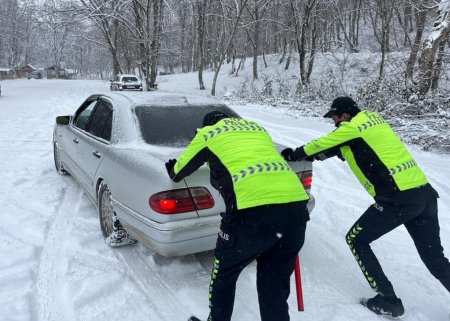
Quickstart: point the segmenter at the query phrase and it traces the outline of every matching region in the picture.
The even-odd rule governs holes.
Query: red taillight
[[[311,189],[312,181],[312,171],[303,171],[305,172],[300,172],[296,173],[306,191]]]
[[[165,209],[168,210],[174,209],[176,206],[176,201],[173,199],[160,199],[159,202],[160,207]]]
[[[188,189],[179,189],[166,191],[155,194],[150,197],[149,202],[150,207],[155,211],[164,214],[173,214],[205,209],[210,208],[214,206],[214,201],[211,195],[207,189],[203,187],[193,187]]]

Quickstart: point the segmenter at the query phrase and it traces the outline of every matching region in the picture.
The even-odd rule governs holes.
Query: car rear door
[[[75,114],[71,122],[70,126],[66,126],[63,131],[60,132],[60,137],[57,139],[61,141],[60,149],[61,147],[62,151],[66,156],[68,169],[71,174],[78,180],[79,180],[81,174],[81,170],[78,161],[78,146],[80,138],[86,126],[90,116],[97,102],[97,98],[86,100],[78,109]]]
[[[78,162],[82,172],[82,183],[91,194],[91,196],[95,197],[95,184],[94,179],[97,171],[105,156],[108,152],[111,137],[113,110],[111,105],[100,98],[93,111],[86,129],[84,133],[80,138],[78,146]]]

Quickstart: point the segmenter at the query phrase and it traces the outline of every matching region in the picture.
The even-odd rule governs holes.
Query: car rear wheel
[[[130,235],[127,232],[122,226],[115,213],[112,202],[111,193],[108,188],[106,184],[103,182],[101,182],[98,194],[99,195],[98,204],[100,223],[101,229],[106,242],[109,246],[114,247],[124,246],[136,243],[136,240]]]
[[[107,185],[102,183],[98,195],[99,195],[98,204],[100,223],[101,229],[104,237],[110,236],[113,231],[113,222],[114,212],[112,204],[111,195]]]
[[[54,160],[55,168],[58,174],[61,175],[67,175],[67,171],[64,168],[60,158],[60,149],[56,141],[53,144],[54,156]]]

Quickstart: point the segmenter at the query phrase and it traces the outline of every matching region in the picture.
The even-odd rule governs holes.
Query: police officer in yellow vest
[[[253,260],[257,260],[257,287],[262,321],[289,321],[287,298],[290,292],[290,277],[293,271],[295,259],[304,242],[306,223],[309,219],[306,204],[309,198],[301,183],[296,175],[276,150],[271,138],[264,128],[254,122],[238,118],[231,118],[218,111],[206,115],[203,122],[203,128],[198,129],[196,135],[177,160],[170,160],[166,165],[170,178],[177,182],[194,172],[206,162],[209,167],[212,186],[220,192],[226,205],[226,212],[221,214],[222,218],[214,255],[213,269],[210,283],[209,306],[209,321],[230,321],[233,310],[236,282],[241,271]],[[188,320],[198,320],[195,316]]]
[[[337,129],[294,150],[289,148],[282,151],[285,160],[298,160],[309,157],[321,160],[334,156],[346,161],[359,181],[370,195],[376,200],[355,223],[346,236],[346,240],[371,288],[378,293],[374,298],[361,300],[362,304],[375,313],[396,317],[403,315],[404,309],[402,302],[396,295],[392,285],[384,273],[370,246],[371,242],[399,226],[403,224],[412,238],[422,260],[430,271],[444,286],[450,293],[450,263],[443,253],[439,233],[437,202],[438,194],[432,187],[414,159],[397,136],[383,118],[375,112],[359,109],[356,103],[349,97],[339,97],[334,100],[329,111],[323,117],[332,118]]]

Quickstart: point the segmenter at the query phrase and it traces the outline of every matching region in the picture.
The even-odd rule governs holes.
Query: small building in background
[[[0,67],[0,80],[3,79],[13,79],[15,76],[14,70],[13,70],[10,68],[4,67]]]
[[[68,79],[68,73],[65,68],[61,67],[57,65],[53,65],[45,69],[47,73],[47,79]]]
[[[68,79],[77,79],[78,75],[77,71],[72,69],[65,69],[67,74]]]
[[[29,75],[33,73],[39,72],[39,69],[35,67],[30,64],[27,64],[23,66],[15,69],[17,78],[28,78]]]

